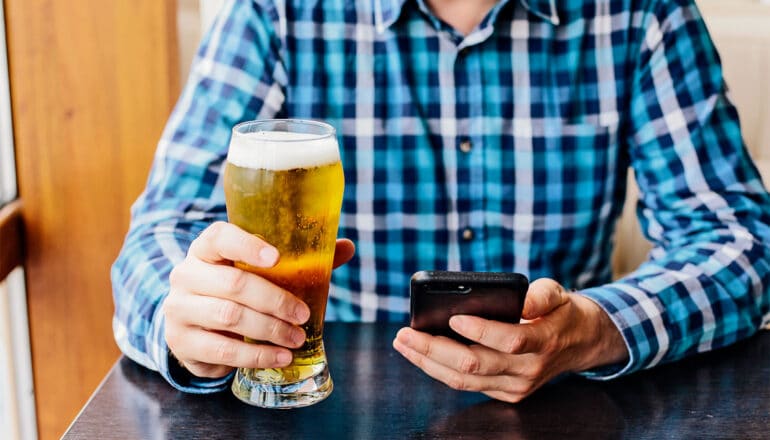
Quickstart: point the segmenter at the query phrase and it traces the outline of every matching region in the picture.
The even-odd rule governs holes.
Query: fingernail
[[[457,316],[452,316],[449,321],[450,328],[454,330],[459,331],[463,330],[467,322],[465,318],[463,316],[455,315]]]
[[[404,345],[409,345],[411,342],[411,337],[405,332],[404,332],[399,335],[399,338]]]
[[[290,353],[286,352],[279,352],[276,357],[276,362],[277,362],[279,366],[285,366],[289,364],[292,360],[292,356]]]
[[[262,248],[259,252],[259,257],[263,264],[271,266],[275,264],[279,256],[277,249],[267,246]]]
[[[310,313],[308,309],[305,307],[301,305],[297,305],[294,310],[293,314],[299,324],[302,324],[306,322],[309,318]]]
[[[299,346],[300,345],[304,344],[305,340],[305,333],[299,330],[293,330],[291,338],[294,344]]]

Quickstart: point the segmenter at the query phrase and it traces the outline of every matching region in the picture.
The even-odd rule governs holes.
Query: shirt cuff
[[[224,391],[234,376],[233,372],[222,378],[203,378],[195,376],[182,366],[176,358],[171,354],[164,337],[165,315],[160,312],[161,307],[157,307],[150,331],[153,343],[150,352],[161,376],[176,389],[187,393],[198,394],[209,394]]]

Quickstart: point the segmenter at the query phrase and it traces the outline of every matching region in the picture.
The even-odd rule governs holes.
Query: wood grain
[[[27,235],[27,257],[26,266],[31,340],[39,434],[42,440],[59,438],[119,354],[111,332],[112,301],[109,271],[128,227],[129,207],[144,186],[154,149],[179,89],[175,20],[175,0],[69,0],[5,0],[19,191],[25,202],[23,218]]]
[[[4,280],[13,269],[22,264],[24,251],[23,244],[21,214],[21,201],[17,200],[0,207],[0,281]]]

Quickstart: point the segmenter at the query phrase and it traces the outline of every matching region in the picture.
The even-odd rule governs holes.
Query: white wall
[[[201,30],[209,29],[208,28],[216,15],[217,12],[221,7],[224,2],[223,0],[200,0],[201,22]]]

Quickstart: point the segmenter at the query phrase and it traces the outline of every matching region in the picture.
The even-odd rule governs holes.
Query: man
[[[245,120],[279,117],[322,119],[337,127],[346,175],[346,192],[327,318],[334,320],[406,320],[409,275],[421,269],[523,272],[533,279],[524,310],[525,323],[510,325],[469,316],[453,316],[450,325],[475,343],[469,346],[404,328],[393,342],[394,348],[429,375],[457,389],[480,391],[499,400],[517,402],[560,373],[575,372],[605,380],[726,345],[755,333],[770,314],[770,199],[742,143],[737,114],[727,99],[718,57],[692,0],[510,0],[506,1],[414,0],[282,2],[236,0],[227,3],[201,47],[188,84],[162,138],[147,188],[133,208],[131,229],[113,271],[116,308],[114,327],[119,346],[130,358],[161,373],[175,388],[200,393],[224,389],[233,368],[286,366],[305,337],[300,326],[309,316],[307,306],[289,293],[252,274],[233,268],[232,260],[269,268],[280,257],[274,247],[226,223],[220,176],[232,125]],[[609,263],[611,232],[623,201],[627,166],[635,170],[641,193],[638,213],[647,235],[656,244],[648,262],[625,278],[611,283]],[[246,344],[243,335],[273,344]]]

